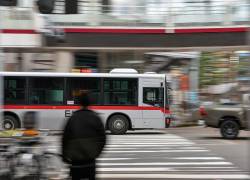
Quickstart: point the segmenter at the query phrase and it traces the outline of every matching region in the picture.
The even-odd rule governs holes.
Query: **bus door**
[[[145,79],[142,86],[142,94],[143,116],[144,124],[145,128],[164,128],[165,126],[164,113],[164,105],[165,107],[164,100],[164,82],[159,79]]]

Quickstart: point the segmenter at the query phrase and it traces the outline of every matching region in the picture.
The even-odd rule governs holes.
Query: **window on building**
[[[75,53],[75,67],[74,67],[75,69],[86,70],[90,70],[92,72],[97,72],[98,66],[98,57],[97,53],[93,52],[86,52],[84,53]]]
[[[104,104],[109,105],[137,105],[137,79],[105,79],[104,82]]]
[[[5,104],[23,104],[27,103],[25,101],[25,78],[17,77],[5,77],[4,80],[4,100]]]
[[[45,104],[60,105],[64,103],[64,78],[53,78],[39,77],[29,78],[29,83],[30,89],[29,93],[30,103],[33,104]]]
[[[101,92],[100,88],[101,80],[100,78],[68,78],[67,81],[68,92],[67,99],[67,104],[79,104],[79,97],[81,93],[81,92],[86,91],[89,93],[90,99],[92,104],[95,105],[99,105],[101,102],[101,97],[100,92]]]

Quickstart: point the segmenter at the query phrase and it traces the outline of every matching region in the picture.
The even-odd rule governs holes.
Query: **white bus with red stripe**
[[[98,113],[101,117],[105,125],[107,130],[109,130],[114,134],[124,134],[127,130],[142,129],[161,129],[169,126],[170,120],[168,85],[166,75],[162,74],[151,74],[113,73],[51,73],[29,72],[4,72],[0,75],[4,77],[4,117],[1,124],[4,129],[9,129],[22,128],[22,120],[25,112],[32,111],[38,112],[38,124],[40,129],[45,129],[58,130],[62,129],[66,119],[71,116],[72,112],[80,108],[78,104],[78,98],[81,91],[85,90],[89,91],[92,102],[90,108]]]

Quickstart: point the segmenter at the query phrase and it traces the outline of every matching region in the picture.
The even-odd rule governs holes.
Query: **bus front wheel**
[[[19,128],[19,124],[17,119],[14,117],[9,115],[5,115],[2,123],[2,128],[5,130],[12,130],[18,128]]]
[[[112,116],[108,124],[109,130],[110,130],[112,134],[125,134],[129,127],[129,123],[127,118],[125,116],[121,115],[116,115]]]

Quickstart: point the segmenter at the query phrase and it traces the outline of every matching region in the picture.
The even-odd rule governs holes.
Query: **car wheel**
[[[232,120],[225,120],[225,121],[221,123],[220,130],[222,136],[226,139],[233,139],[237,138],[237,137],[239,133],[239,124],[236,122]]]
[[[108,125],[109,129],[110,130],[112,134],[125,134],[129,127],[129,123],[127,118],[125,116],[121,115],[115,115],[113,116],[112,116],[110,120]]]
[[[19,128],[19,124],[17,119],[14,117],[9,115],[5,115],[2,123],[2,128],[5,130],[12,130],[18,128]]]

